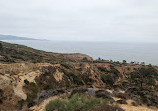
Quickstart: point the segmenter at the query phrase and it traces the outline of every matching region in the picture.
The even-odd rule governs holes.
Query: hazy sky
[[[73,40],[96,41],[120,41],[153,42],[158,42],[158,0],[0,0],[0,34],[7,34],[28,37],[45,39],[56,40]]]

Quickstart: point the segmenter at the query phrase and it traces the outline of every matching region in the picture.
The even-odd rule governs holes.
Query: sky
[[[18,36],[29,37],[38,39],[59,40],[84,41],[105,41],[128,42],[158,42],[158,0],[0,0],[0,34],[14,35]]]

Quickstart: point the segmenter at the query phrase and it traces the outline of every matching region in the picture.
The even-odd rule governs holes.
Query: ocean
[[[37,49],[51,52],[62,53],[83,53],[88,55],[96,59],[99,57],[102,59],[109,60],[118,61],[122,62],[122,60],[126,60],[128,62],[134,61],[139,62],[144,62],[147,64],[158,65],[158,43],[123,43],[105,42],[86,42],[68,41],[59,41],[33,40],[5,40],[5,42],[20,44],[24,45]]]

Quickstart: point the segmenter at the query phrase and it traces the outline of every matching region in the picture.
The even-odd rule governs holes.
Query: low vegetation
[[[129,78],[128,78],[132,86],[133,85],[138,86],[142,88],[145,88],[158,87],[156,83],[157,80],[158,82],[158,72],[155,68],[151,67],[146,67],[148,68],[142,67],[144,68],[141,68],[131,73],[130,72]]]
[[[58,99],[50,101],[46,106],[45,110],[48,111],[55,111],[53,110],[62,111],[87,111],[92,110],[97,106],[102,104],[106,104],[106,101],[100,98],[86,97],[81,94],[77,93],[78,94],[75,94],[69,99],[68,100],[64,99]]]
[[[113,86],[113,85],[115,82],[115,76],[114,78],[113,74],[102,74],[101,76],[101,80],[108,86]]]
[[[93,110],[91,111],[125,111],[123,109],[118,106],[114,105],[108,105],[104,104],[99,106],[98,106]]]

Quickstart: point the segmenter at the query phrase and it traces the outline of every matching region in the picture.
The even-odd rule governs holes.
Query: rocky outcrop
[[[21,98],[22,99],[26,100],[27,97],[23,90],[23,86],[25,85],[24,82],[24,80],[27,80],[31,82],[34,82],[36,77],[37,77],[42,73],[41,71],[41,67],[46,66],[48,66],[48,63],[47,65],[45,64],[41,64],[25,63],[16,63],[14,64],[0,64],[0,88],[3,88],[7,86],[11,86],[13,88],[14,92],[14,94]]]
[[[33,70],[37,70],[38,66],[36,64],[30,63],[15,63],[13,64],[0,64],[0,74],[4,75],[8,75],[6,74],[11,75],[18,75],[20,73],[24,74]]]
[[[63,75],[65,74],[61,72],[57,69],[55,73],[54,72],[54,77],[57,82],[59,82],[63,80]]]

